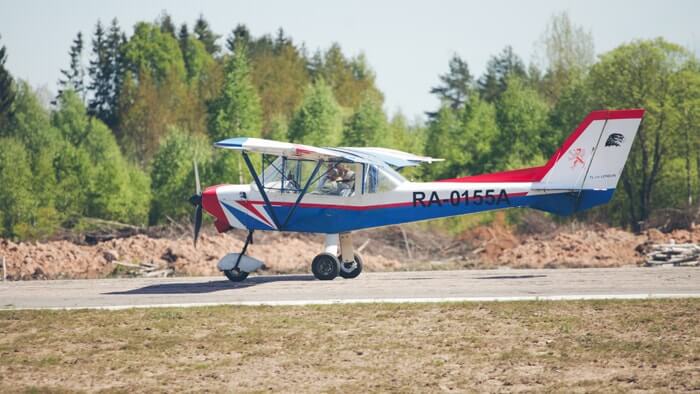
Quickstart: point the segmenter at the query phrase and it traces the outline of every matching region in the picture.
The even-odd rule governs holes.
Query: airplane
[[[216,147],[240,152],[253,180],[251,184],[210,186],[202,192],[196,162],[194,168],[196,194],[189,199],[194,206],[194,241],[195,247],[202,223],[202,210],[213,216],[216,229],[220,233],[235,229],[248,230],[248,235],[241,252],[225,255],[216,266],[230,281],[239,282],[262,266],[262,262],[245,254],[255,230],[322,233],[326,235],[324,249],[311,262],[311,272],[318,280],[331,280],[339,276],[348,279],[356,278],[362,271],[363,259],[353,248],[352,231],[363,229],[510,208],[527,207],[560,215],[570,215],[611,201],[644,114],[644,109],[602,110],[590,112],[547,162],[542,166],[428,182],[411,182],[398,173],[400,169],[442,160],[385,148],[373,147],[319,147],[247,137],[230,138],[214,143]],[[263,171],[258,173],[248,153],[261,153]]]

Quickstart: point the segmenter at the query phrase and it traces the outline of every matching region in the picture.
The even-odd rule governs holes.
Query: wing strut
[[[299,204],[306,193],[310,185],[313,181],[317,173],[323,162],[323,160],[318,160],[316,165],[313,171],[291,209],[287,215],[281,229],[285,228]]]
[[[245,151],[241,151],[242,155],[247,166],[260,192],[262,197],[274,223],[278,230],[281,230],[280,226],[270,201],[265,191],[263,186],[260,181],[256,171],[250,160],[250,159]]]

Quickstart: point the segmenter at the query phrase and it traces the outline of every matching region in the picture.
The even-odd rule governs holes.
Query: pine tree
[[[0,129],[2,129],[3,123],[8,119],[11,112],[12,106],[15,96],[15,94],[12,77],[4,66],[7,58],[6,47],[3,45],[0,49]]]
[[[215,42],[221,37],[214,33],[211,29],[208,22],[204,18],[201,13],[195,24],[194,29],[194,33],[198,40],[202,42],[205,46],[207,51],[212,55],[217,54],[220,50],[220,46]]]
[[[522,60],[513,50],[511,46],[506,46],[500,54],[491,58],[488,63],[486,73],[478,80],[478,87],[481,97],[489,102],[494,102],[498,100],[507,87],[507,81],[511,75],[523,79],[527,76],[525,66]]]
[[[86,92],[84,80],[85,78],[85,69],[83,63],[83,41],[82,32],[78,32],[76,37],[73,41],[73,44],[70,48],[69,54],[70,58],[70,64],[68,70],[62,69],[61,72],[65,78],[59,81],[59,87],[60,85],[58,96],[61,96],[65,90],[73,90],[85,101]]]
[[[177,30],[173,22],[171,16],[167,12],[163,11],[160,17],[159,21],[161,32],[169,34],[174,38],[177,38],[175,30]]]
[[[111,75],[113,71],[106,38],[106,33],[100,21],[98,19],[92,41],[92,58],[89,63],[88,72],[91,81],[88,88],[92,93],[92,97],[88,103],[88,110],[89,114],[97,117],[104,121],[109,115],[109,97],[112,92],[112,85]]]
[[[112,68],[111,83],[112,91],[109,97],[110,109],[109,117],[107,117],[105,123],[112,128],[115,128],[119,121],[119,102],[123,85],[125,80],[125,76],[128,66],[125,58],[124,49],[127,42],[126,34],[120,30],[116,17],[112,22],[108,39],[108,45]]]
[[[245,44],[246,48],[250,48],[251,40],[251,35],[247,27],[242,24],[238,24],[226,40],[226,48],[233,53],[236,42],[241,42]]]
[[[467,62],[455,54],[449,61],[449,72],[440,76],[441,85],[431,88],[430,93],[437,95],[441,102],[448,104],[451,108],[456,109],[463,107],[468,100],[473,88],[473,78],[469,70]]]
[[[183,54],[183,58],[187,51],[190,35],[188,27],[186,23],[183,23],[181,26],[177,36],[178,42],[180,46],[181,51]]]
[[[90,84],[88,88],[93,93],[88,103],[88,113],[100,119],[110,127],[114,127],[117,123],[119,94],[123,80],[124,66],[122,49],[125,39],[116,18],[111,23],[109,31],[105,30],[100,21],[96,24],[92,45],[92,57],[88,71],[90,78]]]

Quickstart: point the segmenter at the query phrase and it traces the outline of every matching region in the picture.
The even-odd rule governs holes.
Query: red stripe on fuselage
[[[413,206],[414,201],[409,202],[391,203],[359,206],[315,203],[300,203],[298,208],[315,208],[338,209],[362,211],[363,210],[369,210],[387,208],[392,208],[408,206]],[[274,206],[293,206],[294,202],[270,202]],[[525,196],[529,192],[521,192],[517,193],[513,193],[507,194],[508,198]],[[450,198],[446,199],[440,199],[441,203],[450,203]],[[260,204],[265,203],[262,201],[248,201],[252,204]],[[468,200],[475,200],[475,197],[469,197]],[[465,201],[465,198],[461,197],[459,201]],[[426,205],[429,201],[425,201]],[[241,203],[241,200],[236,202]]]
[[[268,219],[261,214],[253,204],[257,203],[260,204],[264,204],[264,202],[256,202],[245,200],[239,200],[236,202],[245,207],[248,211],[252,213],[261,220],[265,223],[271,227],[275,227],[267,220]]]

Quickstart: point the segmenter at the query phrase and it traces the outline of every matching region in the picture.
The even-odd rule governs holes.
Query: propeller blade
[[[200,179],[199,176],[197,164],[196,160],[193,160],[194,170],[195,179],[196,185],[196,193],[197,195],[201,195],[202,194],[201,189]]]
[[[194,217],[194,246],[196,247],[197,242],[199,234],[201,228],[202,218],[202,207],[201,205],[197,205],[195,210]]]

